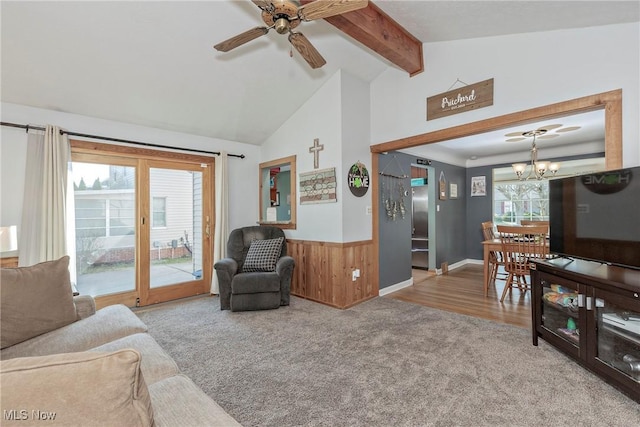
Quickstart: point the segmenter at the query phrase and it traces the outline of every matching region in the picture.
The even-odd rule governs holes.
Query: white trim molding
[[[409,278],[411,279],[380,289],[379,292],[379,296],[383,296],[397,291],[399,290],[413,285],[413,278]]]

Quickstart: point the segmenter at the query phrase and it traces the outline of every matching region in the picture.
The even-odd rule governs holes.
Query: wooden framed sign
[[[493,98],[494,78],[472,84],[456,89],[432,96],[427,98],[427,112],[426,117],[427,121],[459,113],[493,105]]]

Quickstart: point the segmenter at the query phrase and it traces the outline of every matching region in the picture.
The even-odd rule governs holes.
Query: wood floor
[[[387,295],[387,297],[448,311],[454,312],[527,328],[531,328],[531,307],[530,292],[523,293],[517,290],[512,290],[505,299],[504,303],[500,303],[499,299],[504,288],[504,281],[497,280],[495,286],[490,284],[488,296],[484,297],[483,286],[483,265],[468,264],[462,267],[450,271],[445,275],[438,276],[423,270],[413,269],[413,285]]]

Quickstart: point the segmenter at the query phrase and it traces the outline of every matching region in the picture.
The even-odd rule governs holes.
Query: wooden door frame
[[[372,169],[372,204],[373,208],[372,229],[374,258],[378,273],[374,275],[375,285],[379,289],[379,216],[378,179],[379,173],[378,154],[455,139],[502,129],[510,127],[592,111],[604,110],[605,116],[605,166],[607,170],[622,168],[622,88],[610,91],[560,102],[487,119],[377,144],[370,146]]]
[[[79,153],[90,157],[95,161],[100,163],[104,156],[119,157],[126,159],[143,159],[151,161],[171,161],[177,163],[198,163],[207,167],[209,178],[203,180],[203,192],[210,194],[209,203],[203,205],[203,222],[206,217],[210,218],[209,227],[211,231],[215,230],[215,192],[214,188],[215,164],[215,157],[207,156],[121,145],[100,143],[90,141],[70,139],[72,153]],[[139,285],[143,268],[136,267],[136,290],[96,297],[96,307],[100,308],[119,303],[132,307],[142,300]],[[212,266],[211,262],[211,268],[203,268],[203,277],[202,288],[198,290],[198,294],[209,292],[208,286],[211,282]],[[203,247],[203,261],[212,259],[213,249],[213,241],[209,235]],[[184,296],[175,290],[175,286],[168,286],[163,290],[157,291],[156,294],[166,293],[170,296],[177,297]],[[141,194],[139,177],[138,176],[136,191],[137,197],[149,197]],[[136,208],[136,220],[139,221],[141,212]],[[139,232],[136,242],[139,247]]]
[[[144,179],[139,180],[139,196],[143,208],[138,217],[147,219],[139,224],[140,230],[138,234],[138,246],[142,252],[143,242],[151,242],[150,236],[152,224],[152,215],[150,203],[151,196],[149,187],[143,189],[140,185],[142,181],[150,182],[149,172],[153,168],[172,170],[195,171],[195,165],[199,163],[202,175],[202,195],[207,194],[211,196],[203,200],[201,218],[202,240],[202,259],[203,265],[202,278],[199,284],[190,284],[186,282],[182,282],[151,288],[150,272],[151,262],[148,252],[139,255],[138,260],[143,260],[143,268],[137,269],[139,274],[138,283],[148,283],[149,287],[142,287],[138,288],[140,305],[145,306],[191,296],[203,294],[208,292],[212,277],[213,265],[213,242],[210,234],[216,225],[211,221],[214,216],[213,212],[214,196],[213,186],[214,174],[214,164],[199,162],[177,162],[171,159],[143,159]]]

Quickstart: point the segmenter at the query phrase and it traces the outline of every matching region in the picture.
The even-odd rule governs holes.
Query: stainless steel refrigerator
[[[428,185],[412,186],[412,265],[414,268],[429,269],[429,243],[428,220]]]

